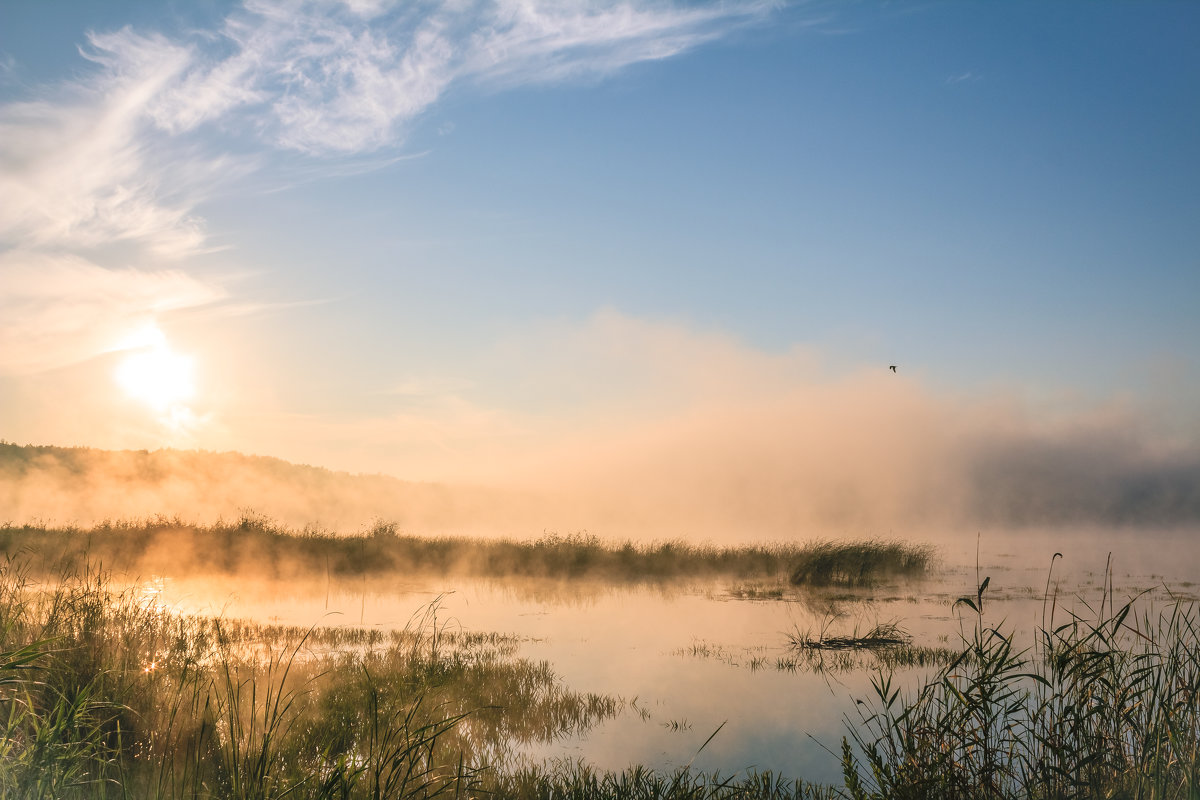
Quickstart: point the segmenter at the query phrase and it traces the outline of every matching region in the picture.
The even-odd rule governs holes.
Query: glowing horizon
[[[1190,101],[1200,90],[1200,60],[1189,38],[1200,11],[1180,4],[969,7],[937,3],[899,15],[886,7],[763,3],[433,3],[416,8],[319,1],[301,6],[264,2],[169,10],[110,3],[64,15],[33,5],[8,11],[0,57],[0,375],[0,437],[13,441],[111,448],[239,450],[350,471],[498,485],[664,485],[638,502],[675,502],[732,485],[851,487],[881,519],[936,491],[937,481],[984,451],[1005,470],[1022,457],[1085,466],[1090,441],[1104,457],[1171,470],[1200,452],[1200,270],[1196,269],[1200,126]]]

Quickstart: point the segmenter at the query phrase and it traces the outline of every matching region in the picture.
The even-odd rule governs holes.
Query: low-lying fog
[[[633,429],[573,448],[556,458],[546,453],[513,464],[512,474],[484,483],[421,483],[379,475],[355,475],[240,454],[196,451],[110,451],[0,444],[0,522],[90,526],[105,519],[136,519],[162,515],[200,524],[233,520],[250,511],[291,527],[353,533],[381,518],[414,535],[464,534],[526,538],[548,531],[587,531],[608,539],[738,542],[891,535],[916,540],[981,531],[1072,528],[1195,528],[1200,522],[1200,450],[1144,434],[1135,420],[1114,415],[1039,427],[1012,414],[940,407],[911,388],[878,385],[866,378],[856,396],[888,399],[838,403],[805,395],[756,407],[711,408],[650,429]]]

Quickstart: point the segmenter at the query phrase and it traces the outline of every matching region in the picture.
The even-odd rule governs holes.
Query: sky
[[[237,450],[339,469],[421,480],[501,481],[552,475],[599,483],[687,471],[692,487],[784,476],[841,475],[830,493],[868,485],[889,494],[905,474],[935,476],[964,464],[1026,464],[1039,451],[1076,466],[1103,457],[1194,464],[1200,444],[1200,6],[1194,3],[725,2],[493,0],[272,2],[5,2],[0,19],[0,436],[10,442],[115,448]],[[917,493],[938,495],[936,476]]]

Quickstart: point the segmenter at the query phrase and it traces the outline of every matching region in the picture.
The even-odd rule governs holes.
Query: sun
[[[155,327],[143,341],[148,341],[124,358],[117,367],[114,376],[117,382],[129,397],[144,403],[156,411],[162,413],[176,409],[195,395],[194,364],[191,357],[174,352],[167,343],[164,335]]]

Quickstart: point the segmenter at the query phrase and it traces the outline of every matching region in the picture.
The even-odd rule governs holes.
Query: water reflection
[[[306,580],[270,581],[160,577],[144,584],[147,594],[177,610],[305,626],[315,624],[393,630],[409,626],[413,613],[437,601],[438,622],[454,630],[504,633],[515,641],[514,656],[549,665],[560,684],[585,697],[619,699],[618,707],[580,711],[580,723],[567,731],[513,736],[503,756],[516,760],[583,759],[601,769],[619,770],[635,763],[663,769],[689,764],[706,771],[772,770],[811,781],[835,781],[841,773],[836,753],[856,698],[868,694],[871,669],[897,667],[900,685],[915,686],[935,663],[891,664],[881,654],[852,650],[837,663],[799,658],[789,636],[802,631],[821,631],[830,636],[890,620],[902,628],[914,647],[935,651],[956,648],[964,622],[957,598],[973,595],[982,575],[990,578],[984,612],[1020,633],[1042,623],[1047,612],[1047,586],[1060,608],[1073,604],[1075,595],[1096,596],[1106,581],[1107,552],[1114,551],[1111,581],[1118,598],[1167,584],[1187,592],[1196,578],[1197,552],[1191,537],[1150,540],[1148,534],[1116,532],[1106,540],[1083,534],[1056,540],[1053,549],[1037,534],[1007,538],[989,552],[987,542],[965,537],[945,549],[941,568],[934,579],[869,587],[808,590],[777,582],[750,584],[710,580],[616,585],[597,581],[505,580],[412,575],[362,580],[321,576]],[[1049,574],[1050,555],[1057,550],[1065,553]]]

